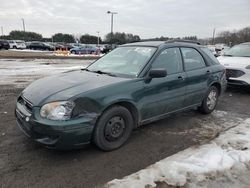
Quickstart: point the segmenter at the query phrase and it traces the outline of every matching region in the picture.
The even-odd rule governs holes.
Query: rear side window
[[[205,61],[204,60],[200,53],[195,49],[193,48],[188,48],[184,47],[186,48],[181,48],[181,49],[183,56],[185,68],[186,72],[187,71],[198,69],[205,67],[206,67]]]
[[[219,64],[219,61],[217,59],[209,49],[205,47],[202,47],[201,49],[205,54],[209,56],[209,58],[213,60],[213,64]]]
[[[173,74],[178,73],[183,71],[181,55],[179,48],[169,48],[164,50],[158,55],[158,56],[155,60],[153,64],[152,63],[152,68],[162,68],[166,69],[168,74]]]

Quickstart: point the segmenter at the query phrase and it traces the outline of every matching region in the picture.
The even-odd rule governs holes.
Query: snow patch
[[[230,171],[230,169],[249,165],[250,159],[250,119],[242,120],[235,125],[238,125],[222,133],[215,139],[209,143],[198,147],[192,147],[169,157],[162,160],[152,165],[147,168],[121,179],[116,179],[109,182],[104,186],[108,188],[143,188],[147,186],[157,187],[156,182],[163,182],[173,186],[183,186],[190,182],[202,182],[208,177],[215,176]],[[215,114],[219,116],[225,114],[224,112],[218,113],[218,110]]]

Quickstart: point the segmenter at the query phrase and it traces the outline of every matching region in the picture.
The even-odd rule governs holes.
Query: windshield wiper
[[[108,72],[100,71],[102,70],[99,70],[95,71],[90,71],[98,74],[105,74],[111,76],[116,77],[116,75],[112,73]]]
[[[223,56],[227,56],[232,57],[234,55],[227,54],[223,54]]]
[[[109,72],[106,72],[99,70],[96,71],[87,69],[88,68],[84,68],[80,70],[96,73],[99,74],[105,74],[111,76],[116,77],[118,76],[114,74]]]
[[[105,72],[100,70],[93,71],[95,70],[90,70],[86,68],[85,69],[81,69],[81,70],[85,70],[86,71],[95,73],[100,74],[105,74],[113,77],[117,77],[118,76],[114,74],[109,72]]]

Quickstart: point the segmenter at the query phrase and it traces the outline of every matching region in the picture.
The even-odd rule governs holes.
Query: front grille
[[[226,69],[226,77],[228,78],[232,77],[230,78],[237,78],[242,76],[246,73],[240,70],[230,69]]]
[[[22,96],[21,95],[18,99],[18,102],[23,105],[26,109],[27,111],[31,113],[32,111],[33,106],[32,103]]]

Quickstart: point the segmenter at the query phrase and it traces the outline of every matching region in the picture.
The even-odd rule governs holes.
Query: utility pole
[[[97,45],[99,48],[99,33],[101,32],[97,31],[98,36],[97,39]]]
[[[214,45],[215,34],[216,28],[214,28],[213,33],[212,45]]]
[[[3,26],[1,26],[1,35],[3,36],[4,35],[3,32]]]
[[[25,25],[24,18],[21,18],[23,27],[23,31],[25,32]]]
[[[112,44],[113,32],[113,15],[115,14],[119,14],[116,12],[107,11],[108,14],[111,14],[111,36],[110,41]]]

